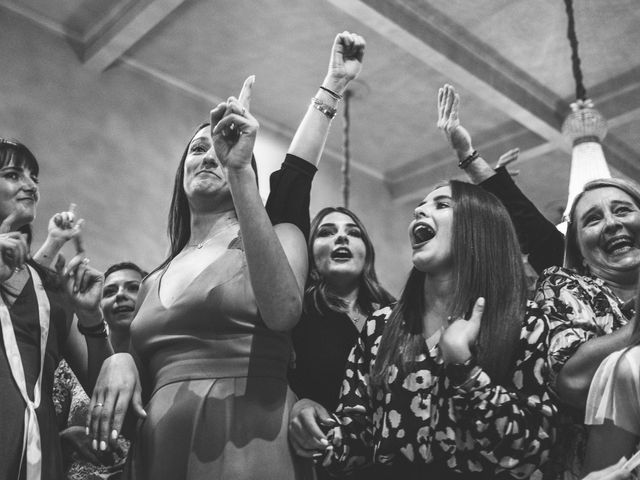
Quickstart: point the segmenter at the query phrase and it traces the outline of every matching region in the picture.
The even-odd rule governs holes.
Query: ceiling
[[[252,107],[264,128],[291,138],[305,107],[324,75],[334,34],[345,29],[363,34],[367,42],[363,73],[351,103],[350,144],[354,175],[368,175],[384,182],[393,200],[403,204],[422,197],[427,188],[443,178],[460,174],[441,134],[436,127],[436,93],[441,84],[453,83],[462,95],[461,120],[473,134],[476,147],[490,160],[512,147],[521,147],[518,182],[549,216],[554,216],[566,197],[570,147],[559,131],[575,93],[566,30],[567,22],[563,0],[235,0],[0,0],[0,7],[31,20],[40,27],[64,36],[79,60],[79,67],[105,76],[125,67],[135,69],[168,86],[212,102],[236,94],[245,76],[257,75]],[[640,54],[640,11],[637,0],[576,0],[575,18],[586,91],[609,122],[609,133],[604,141],[605,155],[615,172],[640,180]],[[334,128],[328,142],[327,161],[339,161],[342,155],[342,128]]]

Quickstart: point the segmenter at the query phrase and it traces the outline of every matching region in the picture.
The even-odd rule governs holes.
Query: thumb
[[[330,416],[325,408],[322,405],[318,404],[315,407],[315,415],[318,420],[320,424],[332,426],[335,425],[335,420]]]
[[[138,383],[135,388],[133,394],[132,401],[132,405],[135,413],[141,418],[146,418],[147,414],[143,407],[141,395],[141,389]]]
[[[253,84],[255,83],[255,75],[251,75],[245,80],[242,88],[238,98],[238,102],[248,111],[250,110],[250,106],[252,91]]]
[[[0,226],[0,234],[2,234],[10,232],[17,215],[17,210],[14,210],[6,217]]]
[[[478,332],[480,328],[481,321],[483,314],[485,306],[485,300],[483,297],[479,297],[476,301],[473,308],[472,313],[468,321],[474,328],[475,331]]]

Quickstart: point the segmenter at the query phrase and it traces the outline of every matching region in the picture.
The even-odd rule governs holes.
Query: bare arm
[[[342,96],[350,82],[358,76],[362,68],[362,62],[365,46],[365,41],[361,36],[344,31],[335,37],[333,45],[327,74],[321,85],[328,90],[318,89],[315,98],[331,108],[336,109],[340,100],[326,90]],[[312,102],[308,107],[305,115],[297,130],[289,148],[288,152],[317,166],[320,161],[321,156],[328,135],[331,119],[315,107]]]
[[[47,238],[43,244],[33,256],[34,261],[45,267],[49,267],[58,253],[67,242],[73,239],[75,243],[77,252],[82,250],[81,230],[84,220],[76,220],[75,211],[76,205],[72,203],[68,211],[56,213],[49,221]]]
[[[585,407],[592,378],[603,360],[610,354],[628,346],[634,323],[633,321],[614,332],[606,335],[594,338],[581,345],[572,357],[568,359],[558,374],[556,385],[557,392],[561,400],[568,404],[581,409]]]
[[[217,156],[225,168],[239,222],[251,283],[261,317],[269,328],[280,331],[291,329],[298,322],[302,309],[302,292],[307,270],[306,248],[303,236],[296,227],[286,224],[278,225],[276,234],[260,198],[254,173],[250,165],[251,155],[259,124],[248,110],[252,79],[244,83],[249,95],[243,105],[233,97],[227,102],[219,105],[211,112],[212,135]],[[240,134],[236,137],[223,133],[237,128]]]

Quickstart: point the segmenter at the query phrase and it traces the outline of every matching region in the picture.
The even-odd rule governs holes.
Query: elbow
[[[590,387],[591,379],[584,375],[579,375],[566,371],[566,367],[560,371],[556,381],[556,389],[558,396],[562,402],[569,405],[583,410],[586,406],[587,399]]]
[[[271,330],[282,332],[291,330],[297,323],[301,317],[303,306],[303,302],[300,295],[293,295],[281,302],[278,302],[278,308],[262,317],[265,323]]]

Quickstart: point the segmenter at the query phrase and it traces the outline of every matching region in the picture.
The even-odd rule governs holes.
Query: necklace
[[[227,231],[233,227],[238,225],[238,223],[235,219],[229,223],[209,237],[199,243],[189,244],[188,243],[187,247],[194,247],[197,249],[201,249],[217,236]]]

